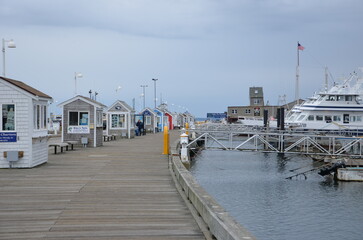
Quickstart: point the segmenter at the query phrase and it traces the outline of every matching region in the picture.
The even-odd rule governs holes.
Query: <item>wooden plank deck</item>
[[[124,139],[104,143],[104,147],[79,149],[59,155],[50,154],[48,163],[42,165],[32,169],[0,169],[0,239],[98,239],[103,240],[126,239],[130,240],[143,239],[182,239],[191,240],[204,239],[203,234],[176,189],[173,180],[169,173],[167,156],[162,155],[162,133],[157,134],[149,134],[131,139]]]

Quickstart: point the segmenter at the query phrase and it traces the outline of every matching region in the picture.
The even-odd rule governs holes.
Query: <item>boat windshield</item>
[[[335,101],[336,100],[336,96],[334,95],[329,95],[327,101]]]
[[[297,120],[298,121],[302,121],[305,117],[307,115],[301,114]]]
[[[294,115],[292,115],[288,120],[288,121],[292,121],[291,122],[295,120],[296,116]]]
[[[337,101],[344,101],[345,99],[346,98],[342,95],[338,95],[337,97]]]

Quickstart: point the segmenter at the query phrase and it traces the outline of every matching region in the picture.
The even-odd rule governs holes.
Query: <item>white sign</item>
[[[68,133],[81,134],[86,134],[90,133],[89,127],[87,126],[69,126],[68,129]]]

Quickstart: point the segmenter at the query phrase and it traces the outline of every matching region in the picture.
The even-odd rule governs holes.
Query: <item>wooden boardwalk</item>
[[[187,240],[204,239],[203,235],[187,207],[177,191],[169,172],[167,156],[161,154],[163,135],[159,133],[128,139],[123,139],[104,143],[104,147],[79,149],[55,155],[50,151],[48,163],[32,169],[0,169],[0,239],[96,239],[103,240],[126,239],[130,240],[143,239],[183,239]]]

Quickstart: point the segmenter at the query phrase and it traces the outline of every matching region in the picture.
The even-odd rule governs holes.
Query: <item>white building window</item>
[[[97,127],[101,127],[103,126],[103,122],[102,115],[103,113],[100,111],[96,111],[96,122],[97,120],[96,125]]]
[[[126,118],[125,114],[111,114],[111,128],[125,128],[126,126]]]
[[[1,130],[4,131],[14,131],[15,129],[15,105],[13,104],[2,104],[2,116],[1,114],[2,122],[2,126]]]
[[[245,112],[246,114],[250,114],[251,113],[251,109],[245,109]]]
[[[36,129],[40,129],[41,127],[41,110],[40,105],[36,105]]]
[[[33,117],[34,129],[37,130],[42,129],[46,129],[47,127],[47,106],[43,105],[35,104],[33,108]]]
[[[237,114],[237,109],[233,109],[231,110],[232,114]]]
[[[146,116],[145,119],[145,124],[147,125],[151,125],[151,116]]]
[[[89,122],[89,114],[90,113],[86,112],[70,111],[69,114],[69,126],[88,126]]]
[[[42,121],[43,123],[42,128],[45,129],[47,128],[47,106],[42,106],[42,111],[43,121]]]

